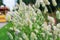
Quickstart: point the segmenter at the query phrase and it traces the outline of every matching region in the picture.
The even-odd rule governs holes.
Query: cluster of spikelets
[[[42,5],[46,3],[47,4],[49,5],[49,2],[46,0],[45,3],[43,3],[43,1],[41,0],[39,2],[38,0],[36,1],[36,4],[32,6],[30,4],[27,6],[27,5],[26,6],[24,2],[22,2],[22,0],[20,0],[20,3],[18,6],[19,9],[14,11],[13,14],[10,14],[12,16],[12,19],[10,19],[12,22],[14,26],[13,27],[9,29],[9,32],[7,33],[9,36],[11,40],[60,40],[60,23],[58,23],[57,25],[54,25],[54,18],[53,17],[48,16],[48,21],[50,19],[51,20],[50,23],[48,24],[45,21],[44,13],[43,13],[38,9],[39,6],[38,5],[39,5],[39,3],[42,3]],[[54,6],[58,5],[55,3]],[[46,10],[44,11],[46,13]],[[50,23],[52,23],[51,25]],[[45,8],[46,9],[46,7]],[[58,12],[57,12],[58,13]],[[58,14],[57,15],[58,15]]]

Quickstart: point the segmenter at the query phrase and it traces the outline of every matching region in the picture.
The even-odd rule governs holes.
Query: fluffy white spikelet
[[[40,7],[40,0],[36,0],[35,7],[38,8]]]
[[[52,2],[53,6],[57,6],[56,0],[52,0]]]
[[[50,2],[47,0],[43,0],[45,4],[46,5],[50,5]]]
[[[36,35],[33,31],[30,36],[30,39],[33,40],[37,40],[37,39]]]
[[[48,11],[47,7],[45,7],[44,12],[45,13],[49,12]]]
[[[58,23],[57,25],[57,29],[58,27],[60,30],[60,23]]]
[[[12,34],[8,32],[9,33],[7,33],[10,39],[13,40],[13,38]]]
[[[27,36],[24,32],[22,36],[25,40],[29,40],[28,36]]]
[[[38,29],[33,30],[37,33],[38,33]]]
[[[60,11],[56,11],[56,15],[57,19],[60,19]]]
[[[49,16],[48,15],[48,19],[50,23],[55,24],[55,19],[53,17]]]
[[[19,38],[19,40],[24,40],[21,38]]]
[[[14,27],[15,34],[19,34],[20,32],[20,30]]]

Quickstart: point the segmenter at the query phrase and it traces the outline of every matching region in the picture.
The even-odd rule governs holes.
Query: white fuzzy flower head
[[[24,24],[20,22],[16,22],[19,24],[17,25],[23,26]]]
[[[49,31],[51,31],[51,25],[47,25],[47,23],[45,21],[44,24],[41,25],[43,26],[42,30]]]
[[[27,7],[26,6],[24,2],[22,2],[22,7],[24,11],[25,11]]]
[[[13,38],[12,34],[8,32],[7,34],[11,40],[13,40]]]
[[[50,40],[53,40],[53,38],[50,38]]]
[[[51,31],[51,25],[48,25],[48,31]]]
[[[22,36],[25,40],[29,40],[28,36],[24,33],[23,32]]]
[[[48,35],[52,35],[52,33],[51,33],[48,31],[47,30]]]
[[[41,25],[43,26],[42,30],[46,30],[47,28],[47,23],[45,22]]]
[[[12,26],[11,28],[10,26],[10,30],[13,30]]]
[[[36,0],[35,7],[38,8],[40,7],[40,0]]]
[[[50,28],[48,26],[44,26],[44,28],[43,29],[47,31],[50,31]]]
[[[60,34],[57,35],[60,37]]]
[[[37,33],[38,33],[38,29],[33,30]]]
[[[26,20],[28,20],[30,17],[28,13],[25,13]]]
[[[30,4],[29,3],[28,7],[30,11],[32,10],[33,11],[34,10]]]
[[[33,17],[32,21],[33,19],[34,23],[36,21],[36,17]]]
[[[41,3],[42,7],[45,7],[45,4],[43,0],[40,0],[40,5]]]
[[[43,0],[45,4],[46,5],[50,5],[50,2],[47,0]]]
[[[54,30],[57,30],[57,27],[55,26],[53,26]]]
[[[19,38],[19,40],[24,40],[21,38]]]
[[[22,2],[22,0],[20,0],[20,5]]]
[[[44,12],[45,13],[49,12],[48,11],[47,7],[45,7]]]
[[[27,21],[29,25],[32,24],[32,21],[28,18],[27,17]]]
[[[50,2],[48,2],[47,5],[50,5]]]
[[[60,23],[58,23],[57,25],[57,29],[58,27],[60,30]]]
[[[56,0],[52,0],[52,2],[53,6],[57,6]]]
[[[56,13],[60,13],[57,9]]]
[[[56,36],[58,34],[57,31],[53,31],[53,32]]]
[[[57,19],[60,19],[60,11],[56,11],[56,15]]]
[[[21,1],[23,0],[20,0],[19,10],[22,11],[24,10],[26,6],[24,2]],[[24,6],[25,6],[25,7],[24,8]]]
[[[56,26],[53,26],[54,30],[54,34],[57,35],[60,31]]]
[[[30,36],[30,39],[33,40],[37,40],[37,39],[36,35],[33,31]]]
[[[41,10],[37,9],[37,14],[41,14],[42,13]]]
[[[56,33],[60,33],[60,29],[58,27],[56,31],[58,32]]]
[[[32,11],[34,17],[35,15],[36,17],[37,13],[36,15],[35,10]]]
[[[31,25],[30,23],[29,28],[32,29],[32,24]]]
[[[14,27],[15,34],[19,34],[20,32],[20,30]]]
[[[41,28],[38,24],[36,28],[36,29],[40,29]]]
[[[42,7],[45,7],[45,3],[42,3]]]
[[[43,3],[43,0],[40,0],[41,3]]]
[[[48,17],[49,22],[53,24],[54,26],[55,22],[55,19],[53,17],[49,16]]]

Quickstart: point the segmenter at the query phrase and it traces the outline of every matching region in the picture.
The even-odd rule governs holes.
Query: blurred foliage
[[[0,6],[4,4],[3,3],[2,0],[0,0]]]

